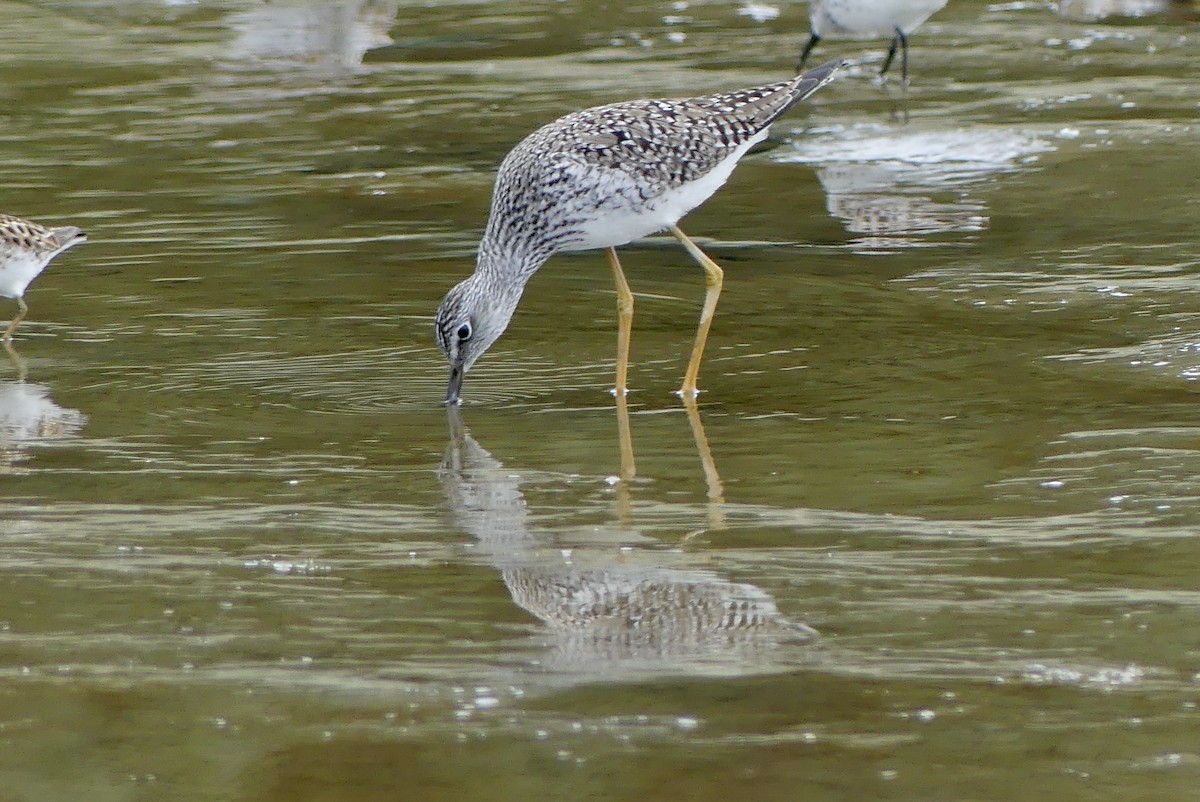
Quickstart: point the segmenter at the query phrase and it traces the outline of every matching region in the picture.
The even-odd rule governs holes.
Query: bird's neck
[[[481,241],[477,258],[476,273],[478,281],[486,282],[496,296],[511,295],[518,300],[528,281],[549,257],[549,253],[543,253],[525,243],[501,240],[488,233]]]

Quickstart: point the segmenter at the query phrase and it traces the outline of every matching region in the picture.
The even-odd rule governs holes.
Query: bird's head
[[[457,404],[465,374],[505,331],[519,301],[519,290],[516,295],[502,287],[493,290],[493,285],[477,273],[452,288],[443,299],[435,318],[435,333],[438,344],[450,364],[451,370],[445,404]]]

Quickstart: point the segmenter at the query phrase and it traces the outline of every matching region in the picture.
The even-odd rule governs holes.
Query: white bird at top
[[[931,16],[946,5],[947,0],[810,0],[811,35],[802,52],[797,71],[802,71],[811,51],[821,39],[867,39],[891,37],[891,42],[880,75],[886,74],[894,60],[898,47],[902,54],[902,79],[906,86],[908,81],[908,36]]]

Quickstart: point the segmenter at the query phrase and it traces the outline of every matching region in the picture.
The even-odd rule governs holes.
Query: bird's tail
[[[775,116],[781,115],[793,106],[809,97],[821,88],[830,82],[838,71],[849,63],[846,59],[835,59],[798,76],[790,83],[792,94],[785,106]]]
[[[761,131],[797,104],[831,81],[837,71],[847,63],[841,59],[832,61],[794,78],[764,86],[732,93],[715,98],[720,104],[738,109],[750,119],[754,131]]]

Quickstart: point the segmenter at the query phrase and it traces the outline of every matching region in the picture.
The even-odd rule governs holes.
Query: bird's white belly
[[[946,0],[812,0],[810,16],[813,33],[823,38],[866,38],[894,36],[897,28],[908,34],[925,22],[931,15],[946,5]]]
[[[40,274],[46,264],[45,260],[23,254],[0,254],[0,296],[14,299],[21,297],[32,280]]]
[[[738,162],[752,146],[767,137],[768,129],[764,129],[740,146],[701,178],[670,189],[655,197],[643,202],[621,202],[638,195],[633,186],[634,178],[624,173],[612,176],[615,181],[627,182],[625,187],[610,185],[606,196],[611,199],[597,207],[595,215],[577,225],[580,237],[561,249],[567,251],[615,247],[666,229],[678,222],[684,215],[704,202],[726,182]]]

